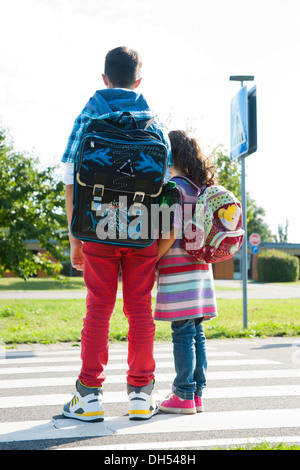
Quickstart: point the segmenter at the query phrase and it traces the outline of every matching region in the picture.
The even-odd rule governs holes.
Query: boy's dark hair
[[[170,131],[169,136],[171,146],[173,163],[174,167],[196,184],[201,187],[204,186],[208,186],[213,184],[217,184],[217,178],[215,174],[216,169],[214,163],[202,152],[198,140],[194,138],[189,138],[184,131],[179,130],[177,131]]]
[[[127,88],[132,86],[141,76],[142,61],[140,56],[137,52],[126,47],[122,46],[123,47],[118,47],[108,52],[105,59],[105,65],[104,72],[108,77],[110,81],[114,87],[123,88]]]

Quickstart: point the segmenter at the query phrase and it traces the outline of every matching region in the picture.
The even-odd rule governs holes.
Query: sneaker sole
[[[156,410],[129,410],[129,419],[132,420],[147,420],[151,418],[153,416],[159,412],[158,408],[154,409]]]
[[[78,414],[70,412],[63,410],[63,415],[68,418],[78,419],[79,420],[89,422],[100,422],[104,420],[104,411],[92,412],[87,412],[82,414]]]

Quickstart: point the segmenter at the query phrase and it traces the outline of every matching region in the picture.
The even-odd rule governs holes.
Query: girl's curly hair
[[[197,139],[188,137],[185,131],[177,130],[169,132],[169,136],[171,146],[173,162],[174,167],[200,187],[207,186],[218,183],[216,174],[215,176],[216,169],[214,164],[209,157],[204,154],[201,149]]]

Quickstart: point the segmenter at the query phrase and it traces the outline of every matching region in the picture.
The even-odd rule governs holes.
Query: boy
[[[117,292],[119,272],[122,268],[123,296],[123,310],[129,322],[128,341],[128,357],[127,388],[129,403],[129,419],[150,419],[158,410],[153,398],[154,374],[155,364],[153,353],[155,327],[151,309],[151,292],[154,282],[157,253],[157,241],[148,247],[139,249],[90,242],[84,243],[69,234],[72,266],[78,270],[83,270],[87,293],[86,306],[87,310],[81,337],[81,350],[82,368],[76,384],[76,392],[72,400],[64,406],[63,412],[65,416],[86,421],[103,420],[104,414],[102,402],[102,385],[105,379],[104,370],[108,361],[109,322],[114,309]],[[95,93],[76,120],[62,160],[66,165],[64,180],[66,187],[66,203],[69,228],[73,209],[73,182],[74,160],[81,136],[93,118],[110,118],[129,110],[136,120],[154,117],[143,96],[135,91],[140,84],[142,63],[138,53],[125,47],[117,47],[106,54],[103,78],[106,88]],[[170,151],[169,141],[161,126],[154,120],[148,129],[160,134]]]

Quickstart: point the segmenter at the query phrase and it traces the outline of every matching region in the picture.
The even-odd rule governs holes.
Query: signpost
[[[249,155],[257,150],[257,133],[256,102],[256,86],[247,93],[247,86],[242,85],[244,81],[253,81],[255,76],[248,76],[243,75],[239,76],[230,76],[230,81],[241,81],[241,90],[235,95],[231,101],[231,146],[230,157],[232,161],[239,157],[241,161],[241,190],[243,218],[243,228],[245,232],[244,241],[242,247],[242,269],[243,291],[243,322],[244,328],[247,328],[248,320],[247,293],[248,268],[247,255],[247,209],[245,175],[245,158]]]
[[[257,255],[259,251],[259,245],[261,241],[261,239],[260,235],[256,233],[252,233],[249,238],[249,241],[251,245],[251,253],[256,256],[253,257],[253,271],[256,275],[257,259]]]

